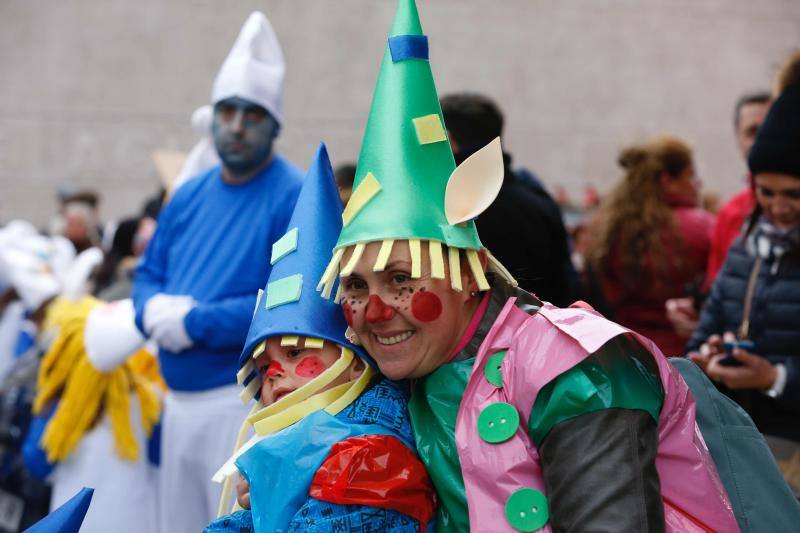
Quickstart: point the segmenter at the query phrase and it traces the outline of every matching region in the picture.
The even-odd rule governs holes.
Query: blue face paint
[[[266,109],[245,99],[234,97],[220,101],[215,105],[212,126],[212,132],[216,149],[223,163],[233,174],[242,175],[254,171],[268,159],[272,151],[273,142],[279,130],[279,125]]]

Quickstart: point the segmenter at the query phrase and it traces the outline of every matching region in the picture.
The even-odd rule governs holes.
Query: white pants
[[[14,354],[24,321],[24,307],[20,302],[16,301],[8,304],[4,311],[0,312],[0,378],[4,377],[14,361]]]
[[[195,392],[169,391],[165,397],[161,448],[159,516],[159,532],[164,533],[200,533],[216,516],[222,485],[211,482],[211,478],[220,466],[231,456],[238,432],[249,410],[239,399],[240,385],[231,385],[205,391]]]
[[[91,503],[81,529],[81,533],[141,533],[154,531],[155,521],[156,482],[154,469],[148,464],[146,441],[141,425],[138,398],[131,394],[131,420],[139,449],[138,461],[133,462],[122,459],[114,452],[114,440],[107,415],[102,418],[95,428],[85,434],[76,449],[63,461],[58,463],[52,475],[51,511],[72,498],[83,486],[95,489]]]

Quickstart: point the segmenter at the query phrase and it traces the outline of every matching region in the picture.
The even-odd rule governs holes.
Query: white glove
[[[186,316],[198,303],[190,297],[164,295],[158,294],[148,301],[145,308],[145,327],[149,332],[151,338],[161,347],[172,352],[180,352],[192,346],[193,341],[186,331],[184,321]]]
[[[101,372],[111,372],[125,361],[143,345],[146,339],[136,327],[134,323],[135,312],[131,298],[95,306],[88,315],[84,332],[84,343],[86,354],[92,365]]]
[[[149,299],[145,305],[143,317],[143,325],[146,333],[151,336],[155,325],[172,312],[172,307],[178,305],[182,306],[187,302],[195,303],[191,296],[183,295],[169,295],[162,293],[158,293]]]

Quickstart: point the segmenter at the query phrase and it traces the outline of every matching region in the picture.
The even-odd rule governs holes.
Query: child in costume
[[[240,492],[240,502],[251,507],[220,518],[207,527],[206,532],[361,531],[417,532],[428,528],[435,509],[433,489],[421,462],[416,456],[406,406],[407,396],[398,384],[376,376],[363,353],[345,339],[346,324],[337,305],[316,293],[313,281],[323,275],[324,265],[341,227],[341,205],[326,150],[321,146],[309,171],[286,234],[272,245],[272,270],[266,288],[260,294],[236,378],[244,387],[241,396],[244,401],[257,400],[244,428],[252,426],[256,434],[220,470],[214,480],[231,482],[238,469],[245,481]]]
[[[142,346],[145,340],[135,327],[132,301],[128,299],[107,304],[87,296],[78,302],[60,299],[51,304],[45,329],[56,330],[56,336],[41,361],[33,410],[38,417],[34,419],[25,447],[26,465],[40,475],[48,475],[52,482],[51,510],[61,505],[86,485],[96,490],[95,501],[82,526],[83,533],[115,531],[135,533],[154,530],[156,491],[154,471],[148,460],[148,439],[160,416],[160,395],[164,389],[155,356]]]
[[[558,309],[519,289],[511,276],[480,242],[473,220],[492,202],[503,180],[502,152],[497,139],[455,167],[428,60],[428,47],[413,0],[399,0],[366,128],[351,199],[344,211],[342,231],[320,285],[327,293],[340,275],[342,307],[355,336],[389,379],[415,379],[409,406],[417,447],[441,499],[437,523],[440,531],[738,531],[726,492],[695,423],[694,401],[684,381],[652,342],[582,307]]]

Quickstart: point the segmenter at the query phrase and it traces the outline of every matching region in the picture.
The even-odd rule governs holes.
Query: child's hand
[[[250,499],[250,492],[249,483],[239,474],[239,480],[236,487],[237,495],[237,501],[240,507],[248,510],[251,508]]]

